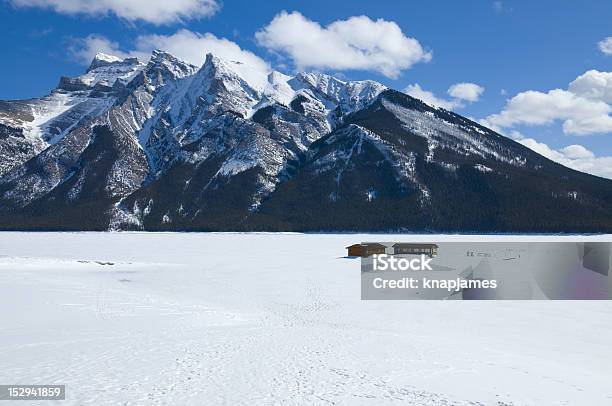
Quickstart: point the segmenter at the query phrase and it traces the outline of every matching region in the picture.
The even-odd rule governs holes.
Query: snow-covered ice
[[[612,351],[612,302],[528,301],[519,302],[403,301],[360,301],[360,261],[344,258],[346,246],[359,241],[503,240],[517,237],[416,236],[297,234],[51,233],[0,233],[0,384],[66,384],[67,405],[202,405],[222,404],[269,405],[337,404],[360,405],[551,405],[602,406],[612,404]],[[609,235],[585,238],[611,241]],[[577,237],[538,237],[542,239],[573,239]]]

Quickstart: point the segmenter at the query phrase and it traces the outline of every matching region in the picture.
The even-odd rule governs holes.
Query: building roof
[[[431,243],[397,243],[392,245],[394,246],[392,247],[405,248],[418,248],[425,249],[438,248],[437,244]]]
[[[378,243],[370,243],[366,242],[361,244],[363,245],[361,246],[366,247],[382,248],[386,248],[386,246],[382,244]]]
[[[360,246],[365,248],[366,247],[382,248],[386,248],[386,246],[382,244],[378,243],[373,243],[366,242],[362,243],[357,243],[346,247],[347,249],[350,248]]]

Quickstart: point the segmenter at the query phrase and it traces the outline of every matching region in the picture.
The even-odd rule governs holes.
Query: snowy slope
[[[67,405],[190,405],[213,404],[353,405],[472,406],[608,406],[612,397],[609,382],[612,301],[461,302],[457,301],[360,301],[360,261],[343,258],[347,244],[367,240],[466,241],[466,236],[247,234],[97,233],[0,233],[0,305],[5,311],[0,329],[0,351],[3,360],[0,381],[12,383],[53,383],[66,385]],[[507,241],[509,237],[471,236],[468,241]],[[563,240],[558,237],[534,237],[540,240]],[[595,239],[610,242],[610,235]]]
[[[134,58],[121,59],[103,54],[97,54],[86,73],[74,78],[62,77],[57,87],[47,96],[37,99],[0,102],[0,125],[7,127],[13,132],[18,131],[20,135],[12,139],[5,138],[0,140],[0,152],[6,151],[4,164],[0,166],[0,175],[4,174],[51,146],[57,143],[66,135],[88,121],[103,114],[117,101],[118,93],[145,66]],[[15,144],[20,145],[18,149],[19,153],[11,155],[9,151],[15,151]]]

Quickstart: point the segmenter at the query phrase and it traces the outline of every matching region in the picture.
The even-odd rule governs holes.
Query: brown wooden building
[[[361,244],[354,244],[345,248],[348,250],[348,256],[354,256],[365,257],[377,254],[384,254],[385,252],[386,246],[378,243],[365,243]]]
[[[437,255],[438,251],[438,247],[436,244],[428,243],[397,243],[392,246],[394,255],[406,254],[409,255],[427,255],[433,257]]]

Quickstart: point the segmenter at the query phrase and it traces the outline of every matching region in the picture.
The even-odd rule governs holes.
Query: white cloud
[[[478,101],[485,89],[477,84],[464,82],[462,83],[458,83],[453,85],[448,89],[447,93],[451,96],[458,99],[463,100],[470,102],[474,102]]]
[[[575,144],[571,145],[565,147],[560,150],[566,158],[572,159],[593,158],[595,156],[593,152],[580,145]]]
[[[612,104],[612,72],[602,72],[595,70],[589,70],[570,83],[568,90],[573,93],[581,97],[596,101],[602,101],[609,104]]]
[[[608,37],[598,42],[598,46],[601,52],[607,55],[612,55],[612,37]]]
[[[499,12],[503,11],[503,6],[504,6],[502,1],[494,1],[493,4],[493,8],[496,12],[500,13]]]
[[[602,156],[598,157],[591,151],[581,145],[570,145],[560,149],[554,149],[544,143],[539,142],[532,138],[522,138],[517,140],[520,143],[540,154],[556,162],[573,169],[583,172],[607,178],[612,179],[612,156]]]
[[[266,26],[255,34],[258,44],[272,51],[278,52],[290,57],[298,69],[312,68],[342,70],[358,69],[379,72],[387,77],[396,78],[404,70],[419,62],[431,60],[431,53],[426,51],[416,39],[406,36],[395,22],[382,19],[373,20],[365,16],[358,16],[336,21],[323,28],[319,23],[308,19],[298,12],[288,13],[284,11],[279,14]]]
[[[71,49],[71,53],[80,63],[89,64],[97,52],[101,52],[123,58],[130,56],[135,56],[146,63],[153,49],[160,49],[168,52],[179,58],[198,66],[202,65],[208,52],[224,59],[242,62],[261,70],[268,70],[270,65],[250,51],[242,50],[239,45],[225,38],[219,38],[209,33],[201,34],[184,29],[182,29],[171,35],[145,35],[137,37],[131,50],[122,50],[117,43],[99,35],[91,35],[83,39],[79,39]]]
[[[462,107],[462,103],[458,100],[449,100],[440,98],[435,96],[433,92],[424,90],[418,83],[409,85],[403,90],[403,92],[422,101],[426,103],[434,106],[443,108],[447,110],[451,110]]]
[[[533,125],[548,125],[560,120],[563,124],[563,131],[567,134],[583,135],[612,132],[612,72],[601,72],[591,69],[569,84],[568,90],[556,89],[544,92],[529,90],[518,94],[509,100],[503,110],[499,113],[488,116],[486,120],[489,124],[503,128],[510,128],[518,124]]]
[[[450,99],[446,99],[438,97],[432,92],[424,89],[418,84],[412,84],[406,87],[403,92],[411,96],[421,100],[428,104],[448,110],[458,109],[464,107],[465,102],[471,103],[477,101],[482,93],[484,92],[484,88],[474,83],[456,83],[458,84],[451,85],[447,91],[448,94],[454,98]]]
[[[34,7],[50,9],[59,13],[71,15],[79,15],[102,16],[113,14],[121,18],[131,21],[139,20],[155,24],[165,24],[207,17],[216,13],[220,7],[216,0],[10,0],[15,7]]]

